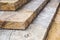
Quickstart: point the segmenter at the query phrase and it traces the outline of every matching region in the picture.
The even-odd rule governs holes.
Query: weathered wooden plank
[[[57,7],[59,3],[57,3],[54,1],[50,1],[50,2],[43,10],[34,21],[28,28],[29,29],[23,30],[11,30],[13,31],[9,30],[0,30],[0,40],[39,40],[43,40],[44,36],[45,36],[46,32],[49,27],[48,27],[56,11]],[[55,6],[54,7],[54,5],[55,5]],[[3,39],[3,38],[4,38],[5,39]]]
[[[0,0],[0,10],[16,10],[17,9],[29,1],[31,0]]]
[[[25,29],[32,21],[40,11],[46,4],[48,1],[49,0],[41,0],[43,1],[39,0],[32,0],[31,2],[26,5],[21,9],[17,11],[2,11],[4,12],[1,11],[2,14],[0,16],[0,23],[2,23],[2,27],[1,25],[2,28],[13,29]]]
[[[48,27],[55,13],[58,5],[59,4],[53,1],[53,2],[51,2],[44,8],[44,10],[40,13],[36,19],[29,27],[28,29],[23,31],[22,30],[13,30],[12,33],[10,33],[9,40],[43,40],[44,37],[48,28]],[[3,36],[3,37],[6,37],[6,39],[1,39],[1,40],[5,40],[8,39],[7,37],[9,34],[5,34],[4,36],[3,33],[1,33],[2,36],[0,36],[1,37]],[[9,31],[5,32],[8,33]],[[5,29],[4,31],[6,31]],[[47,11],[47,10],[49,10]],[[40,30],[42,30],[40,31]],[[55,5],[55,6],[54,6]],[[43,24],[44,23],[44,24]],[[11,31],[11,30],[10,30]],[[3,31],[2,32],[3,32]]]
[[[60,40],[60,8],[59,8],[56,16],[53,23],[52,24],[50,31],[48,33],[47,40]]]
[[[54,16],[56,13],[59,3],[51,0],[49,4],[48,2],[48,4],[38,16],[35,20],[29,27],[28,29],[23,31],[19,30],[20,31],[17,30],[12,32],[11,37],[10,35],[10,40],[46,40],[44,39],[45,37],[50,24],[51,23],[53,18],[54,18]]]

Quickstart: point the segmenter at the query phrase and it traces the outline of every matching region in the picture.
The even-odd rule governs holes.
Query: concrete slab
[[[45,5],[47,4],[48,0],[41,0],[43,1],[39,0],[32,0],[32,1],[23,7],[21,7],[23,8],[17,11],[0,11],[1,12],[0,15],[0,21],[1,27],[0,25],[1,28],[14,29],[26,29],[27,26],[28,28],[28,26],[36,16]]]
[[[31,23],[31,25],[27,28],[29,29],[23,30],[5,30],[1,29],[0,32],[0,40],[39,40],[43,40],[49,27],[49,25],[51,22],[56,12],[57,8],[59,4],[59,3],[51,0],[50,4],[49,2],[48,4],[38,16],[34,21],[35,22]],[[6,39],[4,39],[4,38],[5,38]]]
[[[31,0],[0,0],[0,10],[8,10],[6,11],[12,10],[16,10],[17,9],[28,2],[29,1]]]

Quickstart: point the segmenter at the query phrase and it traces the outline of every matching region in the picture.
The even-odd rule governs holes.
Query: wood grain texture
[[[19,30],[20,31],[16,30],[13,30],[10,36],[10,39],[8,40],[43,40],[49,27],[49,25],[51,22],[55,14],[56,10],[58,6],[58,3],[57,3],[53,1],[54,2],[51,1],[43,10],[34,21],[29,27],[29,28],[23,31]],[[52,4],[52,5],[51,6],[51,4]],[[54,7],[54,5],[55,5],[55,6]],[[47,10],[48,10],[48,11],[47,12]],[[48,19],[47,20],[47,18],[48,18]],[[43,23],[44,23],[44,24],[43,25]],[[40,30],[41,30],[41,31],[40,32]],[[9,32],[9,31],[8,30],[8,32]],[[7,33],[7,35],[8,35],[8,34]]]
[[[51,21],[53,18],[55,14],[57,8],[59,4],[59,3],[56,2],[51,0],[48,4],[42,11],[41,13],[40,11],[40,13],[37,17],[33,22],[34,23],[31,23],[29,27],[25,30],[8,30],[0,29],[0,40],[43,40],[45,37],[47,31],[49,27],[49,25],[51,22]],[[54,7],[54,5],[55,5],[55,6]],[[2,13],[3,13],[3,12],[2,11]]]
[[[11,10],[16,10],[21,7],[21,6],[25,4],[29,1],[31,0],[0,0],[0,10],[8,10],[6,11]]]
[[[47,37],[47,40],[60,40],[60,6],[58,10],[58,11],[54,20],[54,22],[53,22],[50,30]]]
[[[32,0],[32,1],[23,7],[21,7],[23,8],[19,10],[14,12],[15,11],[10,11],[6,12],[8,11],[4,11],[1,13],[0,20],[1,22],[2,20],[1,24],[2,22],[2,27],[1,25],[2,28],[13,29],[25,29],[32,21],[40,11],[46,4],[48,1],[49,0],[41,0],[43,1],[39,0]]]

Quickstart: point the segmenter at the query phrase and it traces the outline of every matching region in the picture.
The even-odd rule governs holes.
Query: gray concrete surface
[[[46,33],[48,28],[49,28],[49,23],[50,25],[52,18],[53,20],[53,17],[55,14],[57,8],[59,4],[58,2],[54,1],[50,1],[48,4],[42,11],[38,16],[33,22],[33,24],[32,22],[26,30],[6,30],[0,29],[0,40],[43,40],[44,37]]]

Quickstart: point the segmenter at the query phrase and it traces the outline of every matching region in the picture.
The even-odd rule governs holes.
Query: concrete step
[[[17,9],[29,1],[31,0],[0,0],[0,10],[8,10],[6,11],[11,10],[16,10]]]
[[[23,30],[0,30],[0,40],[46,40],[43,38],[45,38],[47,31],[51,22],[54,17],[54,16],[56,13],[59,3],[55,1],[51,0],[48,4],[42,11],[38,16],[33,22],[34,23],[31,23],[29,27],[27,28],[29,29]]]
[[[60,40],[60,6],[58,10],[58,11],[54,20],[48,33],[47,39],[45,40]]]
[[[43,7],[47,4],[48,0],[32,0],[32,1],[23,7],[21,7],[23,8],[17,11],[0,11],[0,28],[15,29],[26,29],[28,26],[36,16],[37,14],[38,16],[38,14]]]

